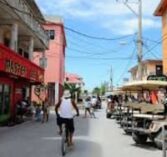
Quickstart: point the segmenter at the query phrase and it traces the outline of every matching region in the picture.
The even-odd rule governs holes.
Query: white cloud
[[[91,20],[93,21],[100,26],[108,29],[112,31],[113,32],[123,34],[136,32],[137,28],[137,19],[135,19],[135,16],[124,4],[116,2],[116,0],[52,0],[46,1],[40,0],[36,0],[39,5],[40,5],[41,9],[44,13],[45,14],[53,14],[57,15],[58,14],[63,16],[67,18],[73,18],[87,20]],[[143,0],[143,29],[156,28],[160,26],[159,20],[158,23],[153,16],[153,13],[159,2],[159,0]],[[137,5],[135,4],[131,4],[131,6],[137,13]],[[133,2],[138,0],[130,0],[133,1]]]

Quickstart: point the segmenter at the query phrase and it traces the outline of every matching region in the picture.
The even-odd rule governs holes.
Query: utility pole
[[[139,6],[138,10],[139,8],[138,21],[138,38],[137,42],[138,46],[138,80],[142,80],[142,72],[143,74],[142,69],[142,56],[143,58],[142,53],[143,50],[142,49],[143,44],[142,37],[142,0],[138,0],[139,2]]]
[[[138,75],[137,79],[140,80],[142,80],[142,62],[143,54],[142,56],[143,50],[142,45],[143,47],[142,32],[142,0],[138,0],[137,5],[138,3],[138,13],[132,8],[131,7],[128,3],[128,0],[123,0],[123,4],[129,9],[137,16],[138,20],[138,29],[137,42],[138,54],[137,52],[138,64]],[[120,0],[115,0],[118,1]]]
[[[113,90],[113,74],[112,67],[111,65],[110,74],[110,88],[112,92]]]

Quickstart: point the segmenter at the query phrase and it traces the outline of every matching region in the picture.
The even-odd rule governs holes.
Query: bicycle
[[[68,129],[67,131],[68,127],[67,129],[66,124],[62,124],[62,134],[61,147],[62,156],[65,156],[66,154],[68,142]]]
[[[69,138],[69,130],[65,123],[63,123],[62,126],[62,132],[61,137],[62,135],[61,144],[61,150],[62,156],[65,156],[67,152],[67,149],[69,141],[68,142]],[[74,118],[76,115],[73,117]]]

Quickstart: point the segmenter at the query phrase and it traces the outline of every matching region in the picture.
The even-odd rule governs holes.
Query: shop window
[[[2,113],[2,109],[3,97],[3,86],[4,85],[0,84],[0,116]]]
[[[0,84],[0,116],[7,115],[9,114],[10,108],[10,97],[11,93],[10,86],[5,84]]]
[[[3,112],[4,114],[8,114],[10,106],[10,86],[8,85],[4,85],[4,106],[3,104],[4,108],[3,106]]]

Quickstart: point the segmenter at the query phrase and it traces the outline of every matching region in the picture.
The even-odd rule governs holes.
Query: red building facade
[[[33,51],[37,49],[43,52],[47,48],[48,44],[48,39],[46,34],[44,30],[41,26],[41,23],[38,22],[38,19],[35,19],[34,16],[29,16],[28,12],[32,15],[38,15],[41,19],[42,23],[45,21],[41,13],[36,4],[33,0],[31,1],[25,1],[16,0],[9,2],[7,7],[6,4],[0,5],[0,25],[0,42],[0,124],[8,122],[10,120],[14,120],[16,116],[17,112],[17,102],[25,99],[29,99],[31,96],[31,89],[32,85],[40,84],[44,82],[44,69],[37,65],[32,62],[33,58]],[[26,8],[27,14],[24,14],[24,12],[17,12],[17,10],[12,8],[19,8],[19,10],[24,11]],[[8,6],[12,5],[12,7]]]

